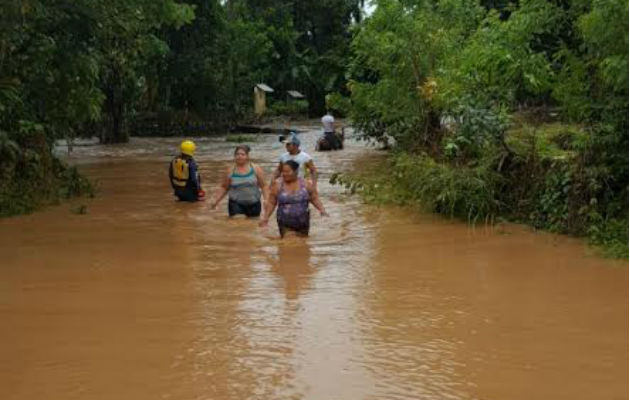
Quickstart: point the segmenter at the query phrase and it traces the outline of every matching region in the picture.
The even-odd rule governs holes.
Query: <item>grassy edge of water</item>
[[[542,183],[527,199],[531,204],[515,212],[510,210],[510,204],[505,204],[530,189],[531,182],[514,180],[506,182],[509,176],[496,171],[494,161],[489,156],[485,161],[473,166],[453,165],[447,162],[439,162],[424,154],[414,155],[402,152],[393,152],[387,157],[373,163],[367,168],[348,174],[333,174],[329,183],[344,186],[349,193],[360,194],[366,203],[374,205],[392,205],[411,208],[420,212],[431,212],[458,219],[473,225],[479,223],[492,224],[502,221],[526,224],[541,230],[584,238],[604,257],[621,259],[628,257],[628,218],[603,218],[597,214],[581,216],[584,227],[572,230],[568,223],[573,211],[568,209],[567,198],[549,199],[549,188],[555,188],[555,177],[559,168],[549,168],[539,178]],[[539,210],[551,202],[550,210]]]
[[[4,170],[6,177],[0,187],[0,217],[8,217],[32,213],[50,205],[57,205],[64,201],[79,197],[93,198],[95,194],[95,183],[90,180],[79,172],[77,167],[69,165],[51,155],[44,166],[41,158],[35,158],[31,161],[21,160],[16,167],[11,170]],[[82,205],[78,211],[71,211],[77,214],[85,214],[87,208]]]
[[[260,136],[255,134],[227,134],[229,135],[225,136],[225,141],[229,143],[234,143],[238,144],[243,143],[252,143],[259,142],[260,140]]]

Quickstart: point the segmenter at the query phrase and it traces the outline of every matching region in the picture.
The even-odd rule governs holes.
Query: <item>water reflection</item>
[[[277,252],[277,262],[272,264],[272,270],[284,283],[284,289],[286,298],[290,300],[297,299],[301,291],[308,287],[310,278],[312,277],[314,271],[311,258],[311,250],[309,244],[304,238],[292,237],[288,237],[278,241]]]

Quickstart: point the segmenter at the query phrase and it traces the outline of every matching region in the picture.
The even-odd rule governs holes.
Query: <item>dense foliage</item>
[[[594,242],[609,244],[615,254],[628,254],[628,2],[624,0],[568,1],[526,0],[513,4],[464,0],[379,0],[375,13],[356,29],[352,45],[353,54],[350,64],[351,107],[345,107],[365,138],[397,147],[389,168],[395,179],[387,181],[398,188],[399,197],[441,212],[475,220],[486,220],[501,215],[554,231],[590,236]]]

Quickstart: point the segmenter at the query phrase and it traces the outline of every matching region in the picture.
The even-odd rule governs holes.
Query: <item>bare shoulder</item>
[[[264,172],[262,168],[258,165],[256,164],[252,164],[254,168],[254,170],[257,174],[262,175]]]

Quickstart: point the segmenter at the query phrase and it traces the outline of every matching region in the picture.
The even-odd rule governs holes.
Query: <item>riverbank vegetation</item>
[[[352,188],[362,190],[368,199],[418,205],[423,208],[475,222],[505,218],[555,232],[586,236],[614,256],[628,256],[628,2],[623,0],[569,1],[525,0],[515,5],[502,2],[447,0],[433,2],[381,0],[373,15],[357,28],[352,43],[353,54],[349,64],[349,102],[336,99],[364,138],[394,149],[383,172],[357,178],[335,177]]]

